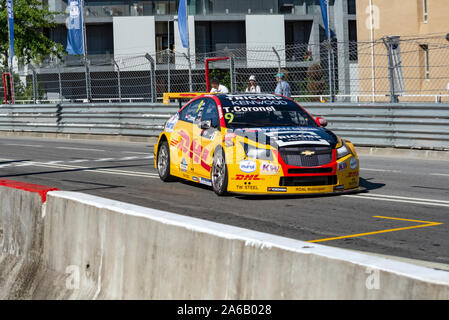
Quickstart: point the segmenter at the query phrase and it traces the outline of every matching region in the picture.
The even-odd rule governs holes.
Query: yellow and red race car
[[[187,103],[165,123],[165,127],[154,148],[155,166],[162,181],[174,180],[179,178],[210,186],[219,196],[227,193],[250,194],[315,194],[334,193],[359,190],[359,161],[353,143],[338,137],[324,126],[328,124],[322,117],[314,118],[293,100],[279,95],[269,94],[202,94]]]

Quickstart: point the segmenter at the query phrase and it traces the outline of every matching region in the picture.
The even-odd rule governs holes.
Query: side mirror
[[[210,128],[211,128],[211,120],[204,120],[206,121],[201,121],[200,123],[200,127],[202,130],[206,130]]]
[[[321,127],[326,127],[328,124],[327,120],[325,120],[325,119],[321,117],[317,117],[316,119],[316,123]]]

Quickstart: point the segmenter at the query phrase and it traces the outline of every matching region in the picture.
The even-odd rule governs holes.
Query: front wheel
[[[167,182],[174,181],[175,179],[174,177],[170,175],[170,152],[169,147],[167,141],[163,141],[159,147],[158,151],[157,160],[157,168],[159,176],[162,181]]]
[[[215,152],[213,162],[211,173],[212,187],[214,191],[217,195],[222,196],[227,194],[228,178],[228,172],[225,160],[224,150],[220,148]]]

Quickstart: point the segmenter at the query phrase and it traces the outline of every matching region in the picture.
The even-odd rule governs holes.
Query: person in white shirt
[[[212,79],[211,81],[211,85],[212,89],[211,89],[210,93],[225,93],[225,94],[229,93],[229,91],[227,87],[223,85],[221,85],[217,79]]]
[[[256,81],[256,77],[253,75],[252,74],[249,78],[249,83],[247,89],[244,91],[247,93],[260,93],[261,91],[260,86],[257,85]]]

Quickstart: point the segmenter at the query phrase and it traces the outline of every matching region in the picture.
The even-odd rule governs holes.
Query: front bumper
[[[256,166],[260,169],[250,173],[245,173],[234,167],[230,171],[228,186],[228,191],[232,193],[245,194],[277,194],[281,195],[290,194],[325,194],[351,192],[359,190],[359,162],[357,158],[351,154],[337,161],[334,172],[327,174],[295,175],[284,175],[281,168],[277,174],[263,174],[260,164]]]

